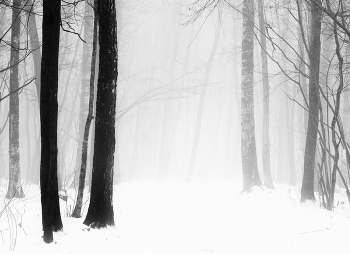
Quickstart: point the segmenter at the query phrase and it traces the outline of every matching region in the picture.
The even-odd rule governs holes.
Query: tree
[[[43,237],[44,242],[49,243],[53,241],[53,231],[60,231],[63,227],[60,214],[58,190],[57,167],[57,156],[58,152],[57,145],[57,128],[58,106],[57,98],[58,86],[58,65],[59,49],[61,0],[43,0],[42,44],[41,82],[40,103],[41,135],[41,153],[40,176],[41,199],[42,209],[42,221],[44,234]]]
[[[35,82],[38,99],[39,101],[40,95],[40,83],[41,79],[40,76],[41,54],[40,44],[39,39],[35,16],[34,11],[34,4],[32,0],[26,0],[25,3],[24,10],[26,14],[27,18],[27,25],[28,32],[30,39],[30,47],[33,52],[34,72],[36,78]]]
[[[259,23],[261,46],[262,73],[263,85],[263,101],[264,99],[263,108],[263,160],[264,184],[267,188],[274,189],[271,173],[270,164],[270,149],[269,126],[270,120],[269,115],[269,105],[270,101],[269,96],[269,86],[268,67],[266,40],[265,22],[264,13],[264,0],[258,0],[258,11]]]
[[[86,119],[88,115],[89,107],[89,101],[91,85],[91,72],[89,71],[95,70],[91,68],[91,61],[93,42],[93,25],[94,21],[93,16],[93,9],[91,5],[91,1],[85,1],[84,22],[84,40],[86,41],[83,45],[82,73],[81,87],[80,104],[80,109],[78,131],[77,136],[78,140],[84,142]],[[79,167],[81,168],[81,163],[83,148],[79,146],[78,149],[76,159],[76,164],[77,172]],[[74,179],[74,184],[76,182]],[[92,67],[95,68],[95,66]]]
[[[243,4],[243,27],[242,50],[242,83],[241,92],[242,90],[241,99],[241,153],[242,159],[243,181],[243,192],[249,192],[252,187],[261,185],[257,164],[256,146],[255,137],[254,108],[254,92],[253,87],[254,65],[254,0],[246,0]]]
[[[72,214],[72,217],[80,218],[81,216],[82,203],[83,199],[83,195],[85,184],[86,173],[87,163],[87,157],[88,149],[89,135],[91,123],[93,119],[93,107],[94,97],[95,71],[96,59],[97,37],[97,19],[94,19],[93,44],[90,70],[90,79],[88,107],[88,112],[87,119],[85,125],[84,135],[83,139],[81,159],[81,164],[79,180],[79,184],[77,198],[76,205]],[[85,6],[89,9],[90,7]]]
[[[10,75],[10,93],[9,126],[9,180],[8,191],[6,195],[6,198],[10,199],[14,197],[19,198],[23,198],[24,194],[22,189],[20,177],[20,161],[19,138],[19,95],[17,91],[19,87],[18,67],[19,61],[19,53],[20,47],[19,43],[20,33],[20,26],[21,0],[13,0],[12,17],[11,47],[10,65],[12,68]]]
[[[36,93],[37,91],[38,105],[39,105],[40,98],[41,66],[41,48],[36,21],[34,8],[35,4],[32,0],[26,0],[23,9],[26,15],[26,20],[25,24],[27,25],[27,31],[29,35],[30,41],[30,48],[32,51],[34,68]],[[40,133],[36,138],[35,142],[35,146],[33,160],[31,160],[31,164],[32,165],[28,166],[31,169],[27,171],[26,183],[31,182],[35,184],[39,184],[39,159],[38,161],[40,150]]]
[[[309,56],[310,62],[309,85],[309,112],[307,132],[304,160],[304,172],[301,190],[301,202],[305,202],[307,200],[315,200],[314,191],[314,177],[315,157],[317,138],[319,115],[319,74],[320,62],[321,40],[320,42],[322,11],[320,7],[322,5],[321,0],[312,0],[310,3],[311,11],[310,9],[311,18]]]
[[[115,0],[102,0],[100,1],[95,1],[95,8],[97,8],[96,18],[98,19],[99,29],[99,43],[100,47],[98,83],[97,88],[96,113],[94,154],[93,163],[91,189],[91,197],[87,215],[83,223],[94,228],[107,227],[107,225],[114,225],[113,198],[113,173],[115,145],[115,125],[116,103],[116,95],[118,71],[117,65],[118,61],[117,50],[117,37]]]

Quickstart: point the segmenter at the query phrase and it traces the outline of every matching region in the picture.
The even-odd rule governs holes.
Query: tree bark
[[[100,48],[99,67],[99,72],[97,90],[95,133],[95,139],[90,202],[87,215],[83,223],[93,228],[107,227],[109,225],[114,225],[113,198],[113,173],[115,145],[115,125],[116,103],[116,95],[118,71],[117,65],[118,61],[117,48],[117,37],[115,0],[101,0],[95,3],[95,8],[97,8],[96,18],[98,19],[99,29],[99,44]]]
[[[305,202],[307,200],[315,200],[314,191],[314,177],[315,157],[319,116],[319,80],[320,58],[321,40],[320,42],[322,10],[317,6],[322,6],[321,0],[315,0],[310,2],[311,8],[310,47],[310,52],[309,56],[310,62],[309,85],[309,113],[307,133],[305,149],[304,164],[304,172],[301,190],[301,202]]]
[[[9,115],[9,180],[8,191],[6,195],[6,199],[19,198],[23,198],[24,195],[21,184],[20,169],[20,161],[19,138],[19,96],[18,92],[13,92],[19,89],[19,76],[18,69],[20,44],[19,46],[20,30],[20,24],[21,0],[13,0],[12,17],[11,45],[10,62],[10,66],[12,66],[10,74],[10,92],[11,94],[9,100],[10,100]]]
[[[40,176],[41,199],[42,209],[42,221],[44,234],[43,238],[44,242],[49,243],[53,241],[53,231],[58,231],[63,228],[60,213],[58,190],[57,167],[57,155],[58,151],[57,144],[57,129],[58,107],[57,97],[58,87],[58,64],[59,50],[60,28],[60,16],[61,0],[43,0],[43,7],[42,38],[43,42],[42,47],[41,84],[46,84],[41,87],[40,102],[41,134],[41,153]]]
[[[257,162],[255,134],[254,109],[254,88],[253,90],[254,65],[254,0],[246,0],[243,4],[243,27],[242,50],[242,66],[241,109],[241,152],[242,160],[243,182],[243,188],[242,192],[249,192],[253,186],[257,186],[261,185],[258,169]]]

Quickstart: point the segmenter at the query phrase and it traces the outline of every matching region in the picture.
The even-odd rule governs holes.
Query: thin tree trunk
[[[94,22],[93,17],[93,10],[91,6],[91,1],[85,1],[84,24],[84,40],[87,42],[83,44],[82,72],[80,104],[79,123],[78,127],[77,140],[80,142],[81,140],[84,145],[84,140],[86,128],[86,119],[89,113],[89,105],[90,101],[89,97],[91,92],[91,74],[90,70],[95,70],[95,66],[91,69],[91,62],[92,64],[91,56],[97,52],[92,53],[93,41],[93,26]],[[80,171],[77,169],[82,168],[81,162],[83,163],[82,159],[83,147],[80,147],[80,143],[78,145],[76,160],[75,170],[77,174]],[[76,180],[79,180],[74,176],[73,184],[75,187]],[[90,86],[88,85],[90,81]],[[79,181],[80,183],[80,176]],[[92,117],[92,111],[91,114]]]
[[[255,134],[254,109],[254,91],[253,87],[254,67],[254,0],[246,0],[243,4],[243,27],[242,50],[242,66],[241,109],[241,152],[242,160],[243,182],[243,188],[242,192],[249,192],[253,186],[261,185],[258,169],[257,162]]]
[[[322,12],[318,6],[322,6],[321,0],[311,1],[311,24],[310,35],[311,33],[310,42],[310,56],[309,54],[310,62],[309,85],[309,114],[304,161],[304,172],[301,190],[301,202],[305,202],[307,200],[315,200],[314,191],[314,179],[315,161],[315,157],[319,116],[319,80],[320,58],[321,41],[320,43]]]
[[[274,189],[271,173],[270,158],[270,149],[269,126],[270,122],[269,103],[270,105],[269,96],[269,87],[268,66],[266,40],[265,22],[264,11],[264,0],[258,0],[258,5],[259,27],[260,31],[261,51],[262,72],[263,84],[263,101],[264,99],[263,106],[263,164],[264,180],[264,184],[267,188]]]
[[[35,16],[34,10],[34,6],[32,0],[26,0],[25,3],[24,10],[26,14],[28,23],[27,27],[30,39],[30,46],[32,51],[33,49],[32,55],[33,53],[34,70],[34,74],[36,78],[35,82],[38,99],[39,102],[40,96],[40,89],[41,83],[40,85],[41,79],[40,75],[41,57],[41,52],[39,39],[37,26]]]
[[[31,139],[30,122],[31,118],[30,117],[30,109],[31,109],[30,105],[30,101],[26,95],[26,137],[27,135],[26,140],[27,149],[26,156],[26,164],[28,165],[26,173],[27,177],[30,170],[31,171],[30,167],[28,166],[31,164],[28,164],[32,161],[31,150]]]
[[[21,8],[20,10],[21,0],[13,0],[12,17],[11,47],[10,66],[12,66],[10,74],[10,94],[9,122],[9,178],[8,191],[6,195],[6,199],[11,199],[14,197],[19,198],[23,198],[24,196],[23,190],[21,185],[20,168],[20,161],[19,138],[19,96],[18,92],[13,92],[19,89],[19,74],[18,69],[20,44],[19,46],[20,30],[20,16]]]
[[[341,103],[341,96],[343,89],[344,85],[343,66],[344,61],[340,51],[341,50],[338,35],[337,27],[334,22],[333,29],[335,39],[336,49],[336,53],[338,60],[338,65],[339,85],[335,97],[335,106],[333,118],[331,124],[332,138],[332,142],[334,149],[333,167],[331,175],[331,186],[329,197],[329,201],[327,204],[327,209],[332,211],[334,203],[334,196],[336,180],[336,173],[340,170],[338,164],[340,156],[339,152],[339,148],[340,142],[338,136],[336,132],[336,125],[339,120],[340,114],[339,116],[339,111]]]
[[[79,185],[77,198],[76,205],[72,214],[72,217],[79,218],[81,217],[81,213],[83,197],[83,194],[85,186],[86,171],[87,163],[87,157],[89,138],[90,128],[93,117],[94,88],[96,60],[97,34],[97,19],[94,19],[93,40],[93,45],[91,61],[90,70],[90,83],[89,96],[88,113],[85,128],[83,140],[81,160],[81,166],[79,180]]]

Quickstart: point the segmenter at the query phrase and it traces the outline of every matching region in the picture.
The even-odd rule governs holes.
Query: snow
[[[116,226],[101,230],[91,229],[82,224],[84,218],[76,219],[68,217],[67,212],[73,209],[74,190],[69,190],[68,202],[61,200],[61,208],[64,230],[54,234],[54,243],[46,244],[42,241],[40,197],[39,187],[30,185],[24,186],[26,198],[22,200],[12,200],[2,214],[0,220],[0,253],[85,253],[143,253],[164,254],[179,253],[183,254],[210,253],[308,253],[324,253],[349,250],[350,207],[346,202],[346,197],[340,192],[335,199],[337,205],[332,212],[320,208],[319,202],[299,204],[299,187],[279,186],[274,190],[269,190],[258,187],[248,194],[240,194],[241,184],[230,180],[213,180],[208,183],[185,183],[175,182],[161,183],[132,181],[115,186],[114,205]],[[0,212],[8,202],[4,198],[6,183],[0,183]],[[87,212],[87,203],[83,212]]]

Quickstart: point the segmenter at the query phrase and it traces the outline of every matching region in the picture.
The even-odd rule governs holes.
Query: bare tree
[[[58,106],[57,98],[58,86],[58,62],[59,52],[61,0],[43,0],[43,7],[42,40],[43,41],[42,52],[41,75],[41,84],[46,84],[41,87],[40,100],[41,137],[41,153],[40,176],[41,199],[42,209],[42,221],[44,234],[43,238],[44,242],[49,243],[53,241],[53,231],[60,231],[63,227],[60,212],[58,190],[57,167],[57,128]]]
[[[243,192],[249,192],[253,186],[261,185],[258,169],[257,162],[255,134],[254,109],[254,92],[253,88],[254,66],[254,0],[246,0],[243,4],[243,27],[242,50],[242,64],[241,111],[241,153],[242,159],[243,181]]]
[[[9,121],[9,180],[8,191],[6,195],[6,198],[10,199],[14,197],[23,199],[24,195],[21,184],[20,169],[20,161],[19,138],[19,96],[18,92],[19,84],[19,76],[18,69],[20,45],[20,24],[21,4],[22,0],[13,0],[12,17],[11,47],[10,65],[12,68],[10,75],[10,98]]]
[[[268,69],[268,65],[266,39],[266,33],[264,11],[264,0],[258,0],[258,9],[259,25],[260,33],[261,51],[263,87],[263,97],[264,101],[263,106],[263,160],[264,180],[264,184],[267,188],[274,189],[271,173],[270,162],[270,139],[269,135],[270,127],[269,128],[270,120],[270,114],[269,109],[270,99],[269,92],[270,94],[269,84]]]
[[[83,45],[82,70],[81,90],[80,99],[80,107],[78,131],[77,136],[77,140],[84,142],[86,120],[88,116],[89,110],[89,105],[91,86],[91,72],[89,71],[95,70],[91,68],[92,59],[91,61],[92,54],[93,40],[93,26],[94,22],[92,5],[91,1],[85,1],[84,22],[84,40],[86,41]],[[81,167],[82,152],[84,148],[83,149],[79,144],[76,159],[76,172],[78,172]],[[75,179],[74,182],[75,185]]]
[[[95,1],[95,8],[97,8],[96,16],[99,26],[99,43],[100,47],[98,80],[97,89],[96,112],[94,153],[92,175],[90,202],[87,215],[84,221],[85,224],[94,228],[107,227],[107,225],[114,225],[113,196],[113,173],[115,145],[115,125],[116,103],[116,95],[118,71],[117,37],[115,0],[103,0],[101,1]]]
[[[307,200],[315,200],[314,191],[314,183],[315,161],[315,156],[317,139],[319,116],[319,77],[320,59],[321,43],[320,39],[321,31],[322,10],[318,7],[322,5],[321,0],[314,0],[310,1],[311,15],[310,40],[310,51],[309,56],[310,62],[309,85],[309,113],[307,133],[305,149],[304,164],[304,172],[301,190],[301,202],[305,202]]]
[[[30,47],[32,51],[33,56],[34,68],[34,73],[36,78],[35,82],[38,99],[39,101],[40,95],[40,83],[41,79],[40,76],[41,54],[40,43],[39,39],[38,32],[35,15],[34,4],[32,0],[27,0],[23,1],[25,2],[24,10],[27,17],[27,23],[26,21],[29,36],[30,38]]]
[[[78,191],[76,205],[72,214],[72,217],[80,218],[81,216],[82,203],[83,199],[83,195],[85,184],[86,173],[87,165],[87,158],[89,138],[90,128],[93,118],[93,106],[94,98],[95,90],[94,92],[95,78],[96,57],[97,39],[97,19],[94,19],[93,38],[93,44],[92,55],[91,59],[90,72],[89,99],[87,121],[86,119],[84,134],[82,147],[81,162]]]

